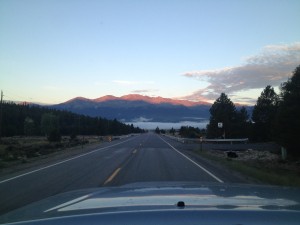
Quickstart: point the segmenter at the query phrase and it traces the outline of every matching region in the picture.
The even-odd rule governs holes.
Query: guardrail
[[[217,143],[221,142],[224,143],[231,143],[229,144],[238,143],[246,143],[250,140],[248,138],[236,139],[209,139],[191,138],[182,138],[169,135],[163,134],[162,135],[164,136],[177,141],[184,143],[208,143],[206,142]]]
[[[203,142],[231,142],[229,143],[238,142],[246,143],[250,140],[247,138],[242,138],[240,139],[203,139]]]

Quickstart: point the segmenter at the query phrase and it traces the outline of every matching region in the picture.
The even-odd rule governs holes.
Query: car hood
[[[0,222],[32,221],[37,220],[42,221],[46,218],[61,218],[86,215],[108,215],[132,212],[161,212],[180,211],[215,212],[221,211],[248,212],[291,212],[300,218],[300,190],[296,188],[287,188],[269,186],[249,185],[235,185],[192,183],[160,183],[153,182],[149,183],[137,183],[116,187],[106,187],[95,189],[91,189],[68,192],[54,196],[6,214],[0,217]]]

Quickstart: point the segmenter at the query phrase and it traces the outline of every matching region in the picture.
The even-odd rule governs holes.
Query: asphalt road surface
[[[170,181],[188,181],[225,183],[229,182],[238,183],[245,182],[239,178],[235,176],[225,169],[210,163],[196,155],[191,153],[184,144],[176,142],[168,138],[149,133],[98,145],[100,146],[93,150],[71,158],[37,167],[23,172],[15,173],[5,177],[0,178],[0,214],[4,213],[56,194],[78,189],[93,188],[105,186],[117,186],[125,184],[137,182]]]

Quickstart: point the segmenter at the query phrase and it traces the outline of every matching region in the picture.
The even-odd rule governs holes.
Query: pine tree
[[[259,97],[255,106],[254,107],[252,115],[252,121],[254,122],[253,135],[253,139],[257,141],[268,141],[272,140],[273,121],[274,121],[277,112],[279,100],[279,97],[274,90],[269,84],[261,93],[260,97]]]
[[[300,144],[299,140],[300,134],[300,64],[295,70],[292,77],[286,82],[282,84],[281,89],[281,99],[278,112],[276,119],[276,127],[277,141],[288,150],[288,153],[300,159]]]
[[[246,108],[243,105],[241,109],[236,112],[236,119],[234,125],[234,130],[233,128],[234,135],[232,135],[236,138],[247,138],[249,137],[250,129],[249,115]]]
[[[229,138],[233,137],[233,131],[234,125],[236,118],[237,115],[235,106],[225,93],[221,93],[220,97],[215,101],[210,109],[210,115],[211,113],[209,125],[208,123],[207,128],[207,137],[210,138],[217,138],[224,137]],[[218,128],[218,123],[222,123],[223,124],[222,128]]]

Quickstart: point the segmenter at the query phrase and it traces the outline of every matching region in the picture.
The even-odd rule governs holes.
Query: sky
[[[191,100],[213,102],[224,91],[233,102],[253,105],[266,85],[272,85],[278,93],[278,87],[289,78],[300,63],[300,0],[212,0],[208,1],[196,0],[72,0],[0,0],[0,88],[4,94],[4,100],[26,101],[51,104],[60,103],[78,96],[94,99],[106,95],[120,96],[134,94]]]

